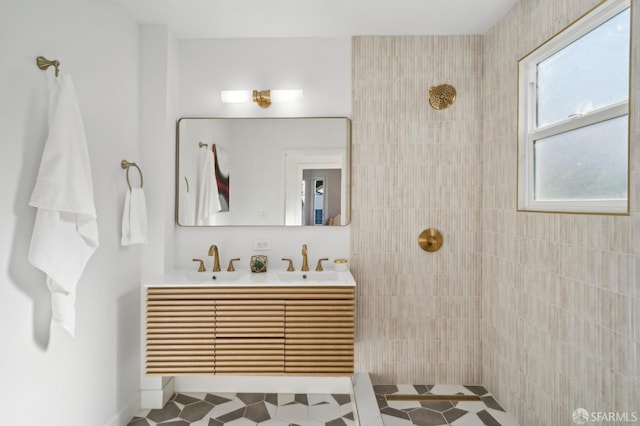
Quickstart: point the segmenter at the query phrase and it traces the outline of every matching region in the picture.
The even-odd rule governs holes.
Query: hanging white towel
[[[75,335],[76,314],[75,309],[76,287],[88,261],[99,245],[97,218],[93,194],[92,178],[85,132],[72,81],[70,75],[63,75],[51,82],[49,109],[49,130],[35,186],[29,204],[38,208],[28,256],[30,263],[47,274],[47,284],[52,296],[53,320],[71,335]]]
[[[209,225],[213,224],[213,216],[222,208],[220,203],[213,159],[213,154],[206,146],[200,147],[199,156],[198,195],[197,203],[198,207],[196,221],[197,225]]]
[[[122,222],[122,231],[121,244],[124,246],[136,244],[144,244],[148,243],[147,228],[147,216],[146,201],[143,189],[141,188],[133,188],[126,193],[124,207]]]

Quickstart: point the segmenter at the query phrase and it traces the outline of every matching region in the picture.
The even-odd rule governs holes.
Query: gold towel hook
[[[131,192],[132,188],[129,177],[129,173],[130,167],[134,166],[138,170],[140,178],[140,188],[144,187],[143,186],[143,176],[140,167],[134,162],[129,162],[125,160],[121,160],[121,166],[122,168],[127,170],[126,174],[126,178],[128,186]]]
[[[47,70],[50,66],[54,66],[55,68],[55,76],[58,77],[59,73],[60,62],[57,60],[49,60],[43,57],[44,56],[40,56],[36,58],[37,64],[38,67],[42,70]]]

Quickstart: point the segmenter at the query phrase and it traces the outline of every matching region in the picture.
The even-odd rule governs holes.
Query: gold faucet
[[[219,258],[218,247],[215,245],[211,245],[208,254],[210,256],[214,256],[214,262],[212,271],[215,272],[219,272],[221,271],[220,267]]]
[[[195,259],[191,259],[195,262],[199,262],[199,265],[198,272],[206,272],[206,269],[204,265],[204,261],[201,259],[193,258]]]
[[[322,262],[324,261],[328,261],[330,259],[326,258],[321,258],[319,259],[318,260],[317,265],[315,270],[318,271],[322,271],[324,270],[322,266]]]
[[[288,262],[288,266],[287,271],[295,271],[293,264],[293,263],[292,259],[288,258],[282,258],[282,261],[286,261]]]
[[[227,270],[228,272],[232,272],[236,270],[235,269],[233,263],[235,261],[240,261],[240,258],[232,258],[234,259],[230,259],[229,262]]]
[[[309,271],[307,253],[307,245],[303,243],[302,250],[303,261],[302,264],[301,271]]]

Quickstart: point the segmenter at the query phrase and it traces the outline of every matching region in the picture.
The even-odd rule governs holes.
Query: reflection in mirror
[[[313,187],[315,188],[314,193],[314,210],[313,225],[320,225],[324,224],[324,179],[313,179],[314,183]],[[305,224],[309,224],[308,222]]]
[[[177,223],[182,226],[209,226],[264,225],[311,226],[346,225],[349,221],[349,171],[350,121],[346,118],[183,118],[178,121],[177,165]]]

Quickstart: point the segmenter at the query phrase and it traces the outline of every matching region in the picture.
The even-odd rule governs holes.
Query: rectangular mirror
[[[176,212],[178,226],[331,226],[348,224],[350,216],[349,176],[351,127],[349,118],[181,118],[177,125],[177,177]]]

